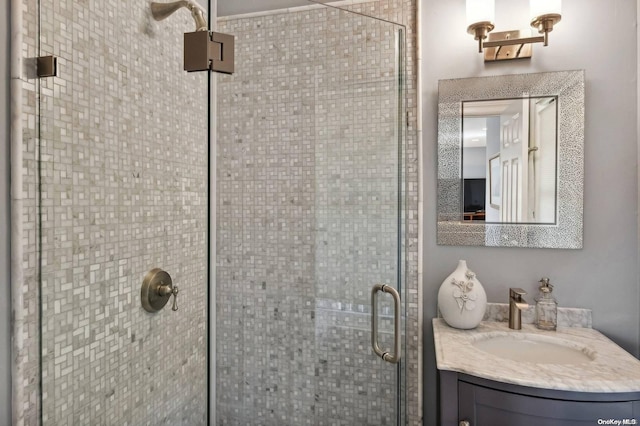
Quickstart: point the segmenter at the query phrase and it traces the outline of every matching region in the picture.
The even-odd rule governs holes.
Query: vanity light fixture
[[[530,0],[531,27],[536,28],[542,36],[527,37],[523,35],[525,31],[515,30],[491,33],[494,28],[495,0],[466,0],[467,21],[468,25],[467,32],[474,36],[478,42],[480,54],[484,51],[485,62],[515,59],[528,58],[532,57],[532,44],[542,42],[544,46],[548,46],[548,33],[552,31],[555,24],[561,20],[561,0]]]

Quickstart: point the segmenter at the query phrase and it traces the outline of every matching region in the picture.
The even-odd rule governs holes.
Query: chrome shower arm
[[[205,16],[205,12],[202,7],[193,0],[181,0],[169,3],[165,3],[151,2],[150,7],[153,18],[158,21],[166,18],[179,9],[185,7],[190,10],[191,13],[196,25],[196,31],[208,31],[208,25]]]
[[[205,12],[200,6],[196,6],[191,8],[191,12],[196,24],[196,31],[208,31],[208,25],[205,16]]]
[[[163,3],[151,2],[150,5],[151,12],[154,19],[159,21],[165,19],[179,9],[183,7],[187,7],[188,1],[184,0],[168,3]]]

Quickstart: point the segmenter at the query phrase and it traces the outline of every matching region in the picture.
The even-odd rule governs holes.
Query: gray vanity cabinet
[[[510,393],[468,383],[461,381],[458,388],[459,400],[459,419],[468,420],[471,425],[480,426],[484,425],[557,426],[569,426],[589,424],[598,424],[597,419],[633,419],[633,402],[592,402],[557,400]]]
[[[440,425],[445,426],[459,426],[464,420],[471,426],[556,426],[597,425],[599,420],[619,420],[628,425],[640,425],[640,393],[628,393],[610,394],[557,391],[505,384],[449,371],[439,371],[440,387],[439,400],[440,408]]]

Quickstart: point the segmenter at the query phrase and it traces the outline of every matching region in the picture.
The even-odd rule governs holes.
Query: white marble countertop
[[[569,391],[618,393],[625,392],[640,392],[640,361],[600,333],[590,328],[573,328],[559,327],[557,331],[543,331],[530,324],[522,324],[522,330],[510,330],[506,322],[496,322],[484,321],[477,328],[470,330],[461,330],[450,327],[440,318],[435,318],[433,322],[437,369],[462,373],[499,382],[531,387]],[[505,335],[511,333],[534,334],[541,338],[561,339],[569,345],[578,348],[588,348],[588,354],[593,360],[577,364],[558,364],[515,361],[493,355],[476,348],[473,343],[490,335]]]

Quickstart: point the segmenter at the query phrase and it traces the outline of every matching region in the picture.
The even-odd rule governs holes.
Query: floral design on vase
[[[459,287],[453,291],[452,295],[455,298],[460,309],[460,313],[462,313],[464,309],[471,310],[475,309],[476,305],[475,301],[477,297],[472,291],[474,285],[472,281],[476,274],[470,270],[466,270],[465,276],[468,281],[461,280],[459,281],[452,277],[452,284]]]
[[[482,285],[478,280],[476,274],[468,268],[465,260],[460,260],[456,269],[443,281],[438,294],[438,307],[441,315],[445,322],[452,327],[462,329],[469,329],[477,327],[482,320],[486,309],[486,294]]]

